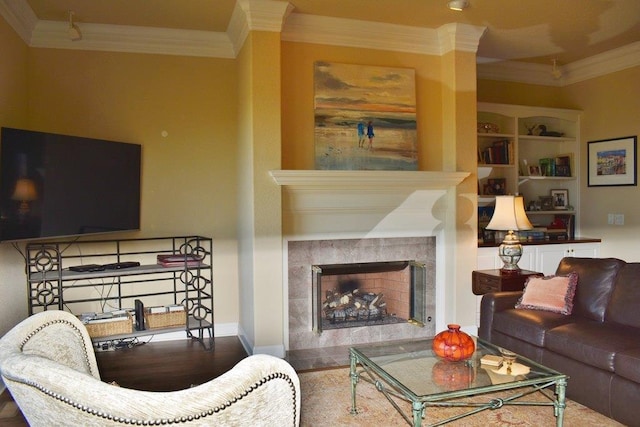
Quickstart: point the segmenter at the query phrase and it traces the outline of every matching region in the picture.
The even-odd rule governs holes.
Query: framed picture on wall
[[[338,63],[318,61],[314,65],[314,117],[315,169],[323,170],[418,170],[418,148],[416,106],[415,69]]]
[[[626,137],[588,142],[588,155],[587,159],[588,167],[588,187],[601,186],[633,186],[637,185],[637,136]]]

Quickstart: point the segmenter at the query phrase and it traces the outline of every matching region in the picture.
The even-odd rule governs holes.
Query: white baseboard
[[[238,336],[245,350],[249,355],[260,354],[268,354],[276,357],[283,358],[286,356],[286,352],[284,344],[275,345],[269,346],[255,346],[253,342],[251,342],[249,338],[241,326],[238,326]]]

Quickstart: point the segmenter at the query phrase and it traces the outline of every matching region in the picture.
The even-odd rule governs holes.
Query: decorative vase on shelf
[[[456,361],[465,360],[471,357],[475,350],[475,343],[471,337],[471,336],[460,330],[460,326],[456,324],[447,325],[448,329],[437,334],[433,339],[432,348],[434,352],[437,356],[450,361]]]

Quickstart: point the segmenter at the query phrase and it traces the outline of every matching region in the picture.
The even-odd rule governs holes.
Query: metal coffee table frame
[[[375,356],[403,356],[402,351],[394,351],[403,343],[414,347],[414,351],[406,354],[410,358],[415,352],[416,345],[421,354],[431,354],[423,357],[437,358],[430,352],[432,340],[422,340],[421,342],[409,341],[379,345],[359,346],[350,348],[350,367],[352,407],[351,414],[356,416],[356,386],[361,378],[376,387],[402,416],[409,425],[420,427],[426,414],[426,409],[432,407],[469,407],[469,411],[439,421],[428,426],[438,426],[487,410],[494,410],[506,405],[531,406],[552,406],[557,426],[562,426],[565,406],[565,394],[568,376],[543,366],[528,359],[518,356],[517,360],[536,371],[539,376],[498,384],[464,388],[457,390],[419,395],[389,373],[375,361],[376,357],[369,357],[366,353],[376,353]],[[456,363],[464,363],[470,366],[475,363],[479,364],[480,357],[485,354],[500,354],[499,348],[478,338],[476,354],[469,361]],[[465,397],[474,397],[513,389],[517,389],[518,393],[502,398],[491,395],[486,402],[464,401]],[[412,415],[407,415],[393,397],[412,403]],[[524,401],[520,399],[534,393],[542,393],[548,401]],[[426,373],[424,381],[432,381],[431,373]]]

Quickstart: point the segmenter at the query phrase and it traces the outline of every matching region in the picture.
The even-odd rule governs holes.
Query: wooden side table
[[[524,289],[524,285],[527,279],[532,276],[543,276],[543,273],[526,270],[521,270],[511,273],[502,273],[500,269],[494,269],[490,270],[477,270],[472,272],[472,290],[475,295],[482,295],[489,292],[508,291],[520,291]]]

